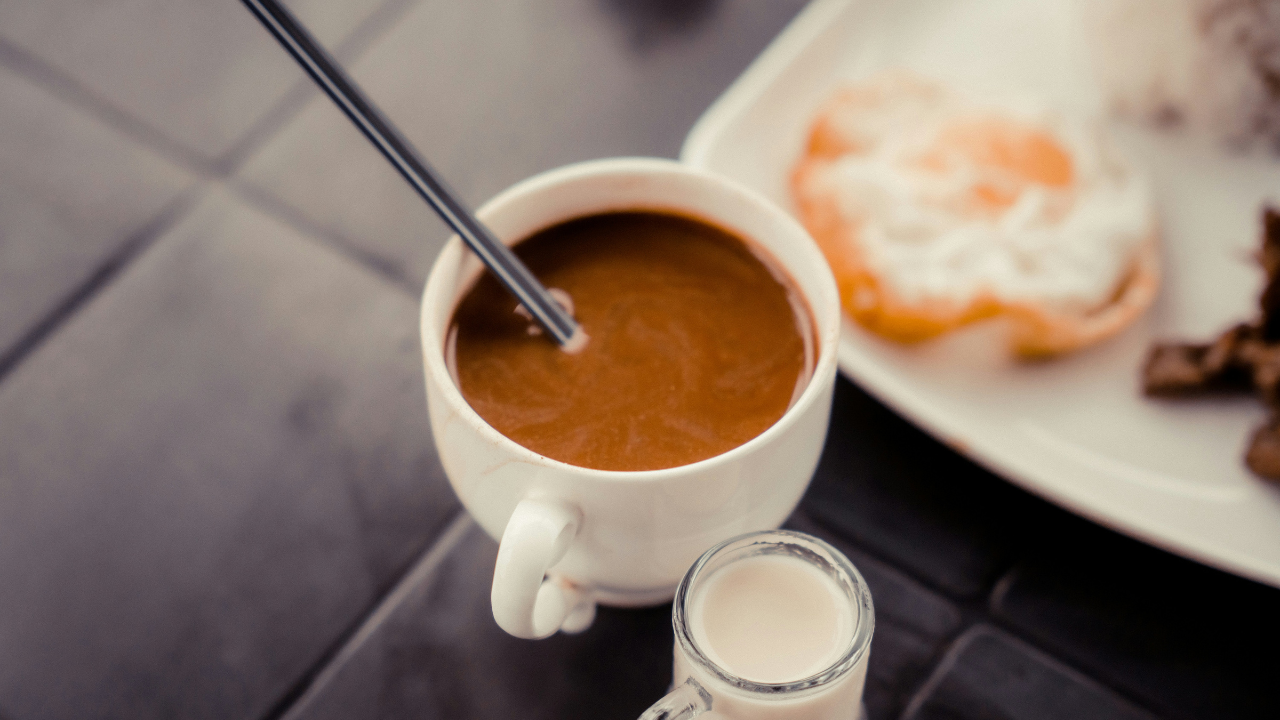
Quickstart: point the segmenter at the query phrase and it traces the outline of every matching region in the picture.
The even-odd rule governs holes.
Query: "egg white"
[[[1005,303],[1032,303],[1053,310],[1082,311],[1107,303],[1131,266],[1136,248],[1152,236],[1154,224],[1149,185],[1109,144],[1101,124],[1042,110],[977,108],[941,91],[933,93],[910,93],[864,109],[846,120],[846,131],[857,140],[858,150],[842,156],[825,169],[843,215],[858,227],[857,238],[865,264],[900,297],[909,302],[937,299],[966,303],[983,293]],[[1029,183],[1010,206],[994,214],[972,213],[955,202],[981,179],[982,168],[963,167],[941,174],[924,170],[915,161],[948,126],[996,114],[1041,131],[1072,159],[1072,181],[1063,187]]]

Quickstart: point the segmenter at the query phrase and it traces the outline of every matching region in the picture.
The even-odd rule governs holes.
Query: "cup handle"
[[[697,682],[692,678],[688,678],[684,683],[677,687],[651,706],[640,716],[639,720],[690,720],[711,709],[712,701],[710,694]]]
[[[525,498],[516,507],[508,522],[499,546],[492,587],[491,600],[495,620],[504,631],[516,637],[528,639],[543,639],[563,628],[567,632],[579,632],[589,627],[594,618],[595,606],[588,592],[560,578],[547,577],[547,571],[562,558],[576,535],[581,523],[581,511],[556,500]]]

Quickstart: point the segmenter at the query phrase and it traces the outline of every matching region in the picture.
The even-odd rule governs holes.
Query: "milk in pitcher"
[[[672,687],[686,686],[695,690],[706,718],[822,720],[853,720],[859,717],[870,638],[874,620],[869,595],[859,574],[838,551],[816,538],[799,533],[778,531],[754,534],[727,543],[694,566],[676,598],[681,610],[674,615],[677,637]]]

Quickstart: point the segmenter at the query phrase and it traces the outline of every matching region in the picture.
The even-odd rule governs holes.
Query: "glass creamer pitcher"
[[[843,554],[823,541],[803,533],[779,530],[753,533],[730,539],[708,550],[687,572],[677,589],[673,610],[675,642],[672,691],[645,712],[640,720],[687,720],[700,716],[738,720],[854,720],[862,716],[862,695],[874,622],[873,601],[862,577]]]

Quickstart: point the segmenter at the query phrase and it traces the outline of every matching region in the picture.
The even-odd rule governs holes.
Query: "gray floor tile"
[[[15,343],[92,275],[98,267],[159,213],[164,206],[193,182],[192,176],[6,70],[0,69],[0,208],[0,360],[13,350]]]
[[[1182,720],[1211,717],[1220,720],[1280,717],[1280,695],[1273,691],[1280,673],[1280,614],[1280,591],[1179,558],[1074,518],[1046,534],[1054,541],[1038,544],[998,587],[991,606],[996,616],[1084,670],[1138,698],[1163,715]]]
[[[977,626],[960,637],[905,714],[903,720],[1102,720],[1155,720],[1153,716],[1095,682],[1020,641],[989,626]]]
[[[975,599],[984,595],[1013,561],[1027,534],[1047,516],[1055,517],[1061,513],[999,479],[943,445],[841,377],[837,384],[832,413],[832,431],[803,506],[811,517],[836,532],[954,596]]]
[[[304,75],[238,2],[198,0],[41,0],[0,3],[0,36],[61,71],[92,92],[206,158],[217,158],[228,149]],[[383,0],[293,0],[286,2],[325,44],[332,47],[350,34]]]
[[[801,0],[766,3],[655,3],[626,0],[476,0],[471,3],[422,3],[353,66],[356,79],[468,203],[474,206],[515,181],[545,169],[584,159],[627,154],[673,156],[694,120],[805,3]],[[278,196],[333,234],[388,261],[397,273],[420,284],[447,234],[431,212],[327,99],[318,97],[243,169],[243,181]]]
[[[876,619],[864,697],[869,720],[887,720],[898,716],[914,691],[925,678],[946,645],[961,627],[962,613],[954,604],[891,567],[871,557],[847,541],[810,520],[803,511],[799,511],[787,522],[787,527],[810,533],[830,542],[845,554],[859,570],[872,593]]]
[[[592,627],[580,635],[558,634],[542,641],[518,640],[498,629],[490,611],[489,596],[497,544],[468,519],[452,528],[453,543],[422,562],[385,609],[287,716],[290,720],[406,718],[541,719],[579,718],[632,720],[664,694],[670,682],[673,644],[669,605],[637,610],[601,608]]]
[[[0,385],[0,706],[17,718],[261,718],[400,574],[458,508],[432,448],[425,411],[414,299],[218,189]]]

